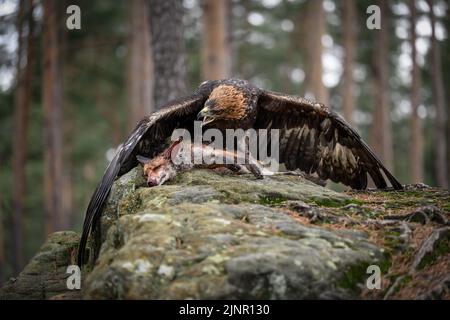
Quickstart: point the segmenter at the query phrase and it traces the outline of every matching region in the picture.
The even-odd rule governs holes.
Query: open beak
[[[209,111],[208,107],[204,107],[197,115],[197,120],[202,120],[206,117],[208,116],[209,112]]]
[[[215,119],[210,115],[208,107],[204,107],[197,115],[197,120],[202,120],[202,127],[214,121]]]

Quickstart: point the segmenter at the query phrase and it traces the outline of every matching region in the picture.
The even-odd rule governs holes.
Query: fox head
[[[179,148],[179,144],[182,140],[177,140],[170,145],[169,148],[157,156],[155,158],[151,159],[138,155],[137,159],[143,166],[143,174],[145,178],[146,176],[148,186],[151,187],[162,185],[162,184],[176,176],[177,170],[175,165],[172,160],[172,153],[177,153]]]

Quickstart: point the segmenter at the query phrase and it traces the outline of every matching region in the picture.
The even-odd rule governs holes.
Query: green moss
[[[357,200],[347,199],[338,199],[329,197],[325,197],[321,196],[322,197],[312,197],[312,199],[311,199],[316,205],[324,207],[338,208],[349,204],[359,204]]]
[[[120,200],[118,208],[119,210],[119,214],[121,215],[132,214],[137,211],[137,209],[141,206],[142,202],[142,200],[138,192],[131,192],[130,194]]]
[[[450,211],[450,199],[449,194],[447,191],[440,189],[428,189],[426,190],[408,190],[391,192],[383,191],[376,191],[371,193],[377,197],[374,203],[381,204],[387,209],[397,210],[409,207],[413,208],[430,205],[435,205],[445,210]]]
[[[343,277],[339,283],[338,284],[339,287],[353,291],[357,291],[357,285],[364,281],[367,278],[368,274],[366,273],[367,269],[367,267],[371,264],[367,263],[361,263],[361,264],[350,266],[345,272]]]
[[[383,260],[381,261],[379,265],[382,275],[387,274],[392,264],[391,255],[389,252],[384,252],[383,256]]]
[[[82,279],[83,279],[89,274],[90,274],[93,269],[94,265],[93,263],[89,263],[85,264],[82,268]]]
[[[220,190],[220,192],[223,196],[225,200],[229,199],[231,196],[230,192],[226,190]]]
[[[286,201],[287,199],[284,197],[278,194],[272,194],[268,193],[270,194],[265,194],[260,196],[260,204],[265,205],[272,206],[279,205]]]
[[[385,240],[384,245],[391,251],[395,251],[401,247],[401,242],[398,240],[390,238],[386,239]]]
[[[401,287],[405,286],[406,285],[412,281],[412,276],[408,274],[409,275],[405,275],[401,282]]]
[[[365,204],[365,202],[360,200],[354,199],[350,199],[352,200],[348,200],[348,204],[353,204],[360,205],[360,206]]]
[[[340,282],[338,282],[339,287],[353,291],[357,291],[357,285],[362,283],[371,275],[367,273],[367,269],[369,265],[374,263],[363,262],[363,263],[349,267],[345,272],[343,277]],[[392,262],[390,258],[390,254],[386,252],[383,255],[382,260],[375,263],[379,266],[381,273],[381,277],[387,274],[391,266]]]
[[[396,251],[397,249],[401,248],[403,244],[401,239],[400,236],[400,232],[396,231],[388,231],[383,234],[384,239],[384,244],[385,248],[392,252],[392,251]]]

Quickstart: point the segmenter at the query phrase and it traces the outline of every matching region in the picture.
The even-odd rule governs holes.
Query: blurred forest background
[[[42,243],[48,233],[65,229],[80,230],[85,208],[93,191],[114,151],[142,116],[152,112],[168,100],[193,91],[205,79],[237,77],[246,79],[266,89],[311,97],[332,107],[358,128],[362,135],[403,183],[422,182],[447,188],[449,179],[450,126],[448,122],[450,74],[450,0],[246,0],[134,0],[130,1],[54,0],[0,0],[0,284],[8,277],[16,275]],[[381,12],[381,30],[370,30],[366,27],[367,7],[377,4]],[[68,6],[74,4],[81,8],[81,29],[69,30],[66,25]]]

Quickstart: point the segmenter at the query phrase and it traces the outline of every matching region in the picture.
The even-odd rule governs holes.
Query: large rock
[[[46,299],[67,298],[76,299],[81,297],[80,291],[76,290],[72,291],[67,288],[67,267],[74,264],[79,240],[79,234],[70,231],[52,233],[39,251],[32,259],[17,278],[10,279],[4,287],[0,289],[0,299]]]
[[[11,280],[0,291],[0,299],[192,299],[244,299],[362,298],[373,299],[450,299],[450,238],[448,230],[450,223],[450,193],[446,190],[429,188],[423,185],[408,186],[404,191],[374,191],[338,193],[316,185],[298,176],[277,176],[256,180],[252,175],[222,176],[207,170],[195,170],[179,175],[175,181],[161,187],[145,188],[141,170],[139,166],[116,181],[89,244],[90,257],[88,265],[83,269],[82,290],[67,290],[67,266],[74,263],[79,237],[75,232],[57,233],[51,236],[19,276]],[[381,289],[368,287],[368,265],[380,267]]]
[[[267,177],[261,181],[249,176],[222,176],[208,170],[196,170],[182,174],[178,179],[170,184],[154,188],[139,188],[142,183],[140,169],[136,169],[116,182],[103,215],[100,241],[102,245],[98,260],[84,285],[86,298],[130,299],[137,298],[162,299],[234,299],[238,298],[255,299],[347,298],[355,296],[358,292],[357,283],[364,281],[367,266],[372,264],[383,265],[384,258],[383,249],[371,244],[362,232],[334,231],[305,224],[300,221],[298,215],[286,208],[285,203],[302,205],[315,204],[330,206],[344,206],[352,202],[350,197],[316,185],[297,176]]]

